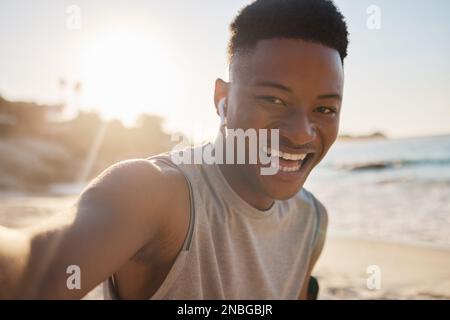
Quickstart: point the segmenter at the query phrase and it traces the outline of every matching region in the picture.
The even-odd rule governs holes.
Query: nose
[[[299,111],[292,115],[287,120],[283,131],[283,128],[280,128],[280,135],[284,136],[296,145],[302,146],[313,141],[316,137],[316,127],[314,123],[310,119],[307,113],[303,111]]]

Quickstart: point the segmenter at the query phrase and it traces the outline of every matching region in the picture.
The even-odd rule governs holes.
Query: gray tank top
[[[297,299],[304,284],[319,226],[319,215],[318,208],[315,197],[303,188],[290,200],[276,201],[269,210],[263,211],[256,209],[241,198],[231,187],[216,164],[187,164],[175,165],[170,159],[170,153],[148,158],[155,159],[175,168],[185,176],[189,187],[191,212],[188,232],[178,256],[162,284],[150,299]],[[113,276],[103,283],[104,299],[117,299]]]

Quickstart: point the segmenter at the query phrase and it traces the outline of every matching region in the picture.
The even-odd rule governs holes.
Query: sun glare
[[[82,64],[83,101],[91,108],[98,110],[107,118],[117,118],[130,125],[137,115],[144,112],[151,113],[158,113],[158,108],[164,108],[165,102],[170,95],[170,80],[174,75],[173,65],[162,47],[152,38],[130,30],[118,30],[98,39],[92,47],[85,52]]]

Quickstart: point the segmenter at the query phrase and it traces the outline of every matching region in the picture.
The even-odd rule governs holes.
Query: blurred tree
[[[92,162],[92,167],[89,171],[91,177],[95,176],[112,164],[122,160],[134,158],[146,158],[152,155],[171,150],[177,142],[171,141],[171,136],[163,130],[163,118],[154,115],[144,114],[140,115],[134,127],[125,127],[120,120],[114,120],[104,123],[99,114],[95,112],[79,111],[72,120],[56,121],[46,115],[56,109],[60,110],[62,106],[44,106],[29,102],[11,102],[0,97],[0,150],[4,151],[0,159],[0,172],[8,172],[8,177],[0,181],[0,185],[6,186],[14,182],[15,186],[25,186],[46,185],[64,180],[68,182],[77,180],[88,157],[92,152],[94,141],[99,141],[99,147]],[[61,81],[61,86],[66,86],[65,82]],[[77,89],[81,90],[81,83]]]

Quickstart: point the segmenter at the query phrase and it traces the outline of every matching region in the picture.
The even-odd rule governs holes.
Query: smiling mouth
[[[285,152],[267,147],[263,147],[263,151],[270,157],[279,157],[279,171],[289,173],[295,173],[299,172],[303,169],[313,156],[314,154],[313,152],[295,153],[291,153]]]

